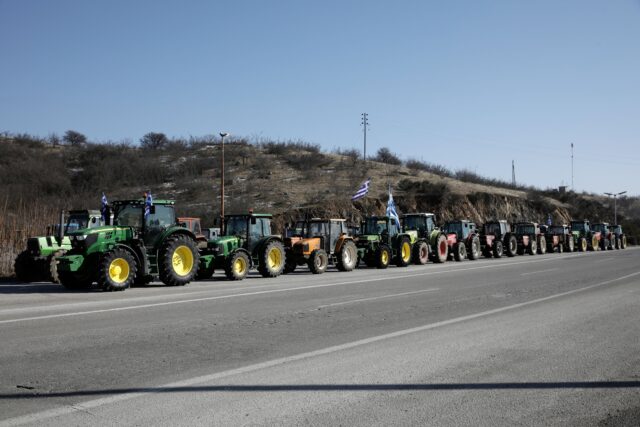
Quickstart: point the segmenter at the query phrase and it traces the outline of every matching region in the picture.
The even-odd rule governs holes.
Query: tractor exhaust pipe
[[[60,213],[60,219],[58,231],[58,244],[61,245],[62,243],[65,231],[65,212],[63,208]]]

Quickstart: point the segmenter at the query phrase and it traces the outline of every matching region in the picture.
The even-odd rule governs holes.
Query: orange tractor
[[[199,248],[207,248],[207,239],[202,230],[201,225],[200,218],[192,217],[180,217],[176,220],[180,225],[190,230],[196,237],[196,242]]]
[[[351,271],[356,267],[358,259],[356,246],[352,237],[348,233],[348,227],[346,221],[342,219],[327,219],[313,218],[302,225],[298,222],[292,235],[285,239],[285,251],[286,257],[284,273],[292,273],[298,266],[307,265],[312,273],[319,274],[325,272],[329,264],[334,264],[341,271]]]

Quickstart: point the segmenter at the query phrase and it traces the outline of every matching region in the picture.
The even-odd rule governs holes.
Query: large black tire
[[[328,266],[328,256],[326,252],[322,249],[315,249],[310,255],[308,262],[308,266],[310,270],[313,274],[321,274],[325,272]]]
[[[561,244],[559,244],[558,247],[558,253],[561,253],[559,254],[563,253],[564,249],[564,246]]]
[[[14,269],[16,276],[17,280],[21,282],[29,282],[36,281],[38,278],[37,270],[35,261],[29,252],[25,250],[19,254],[16,258],[14,265]]]
[[[581,252],[586,252],[588,249],[588,245],[587,241],[585,237],[580,237],[578,241],[578,250]]]
[[[568,236],[568,237],[565,249],[568,251],[566,252],[574,252],[575,248],[575,243],[573,237],[574,236]]]
[[[276,240],[272,240],[264,247],[259,255],[259,261],[258,272],[264,277],[277,277],[283,272],[285,263],[285,251],[282,242]]]
[[[391,249],[386,245],[382,244],[377,248],[375,255],[376,267],[379,269],[386,269],[389,265],[391,261],[392,254],[391,253]]]
[[[599,249],[599,242],[596,236],[592,234],[591,241],[587,243],[589,243],[589,248],[587,248],[591,251],[598,251]]]
[[[621,238],[621,242],[620,247],[622,249],[626,249],[627,245],[627,239],[625,235],[624,234]]]
[[[225,275],[229,281],[230,280],[238,281],[244,279],[248,273],[250,266],[250,261],[248,256],[243,250],[239,250],[232,253],[226,258],[225,263]]]
[[[537,250],[538,254],[544,255],[546,253],[547,249],[546,238],[543,236],[538,236],[537,239],[537,246],[538,246]]]
[[[467,255],[466,245],[462,242],[457,242],[454,248],[454,257],[456,261],[463,261],[466,259]]]
[[[89,289],[92,284],[92,280],[87,276],[82,274],[70,272],[59,272],[60,284],[67,289],[72,290],[80,290]]]
[[[414,244],[412,258],[414,264],[419,265],[423,265],[427,263],[429,258],[429,247],[427,243],[423,240],[419,240]]]
[[[137,266],[134,258],[127,250],[120,248],[116,248],[105,253],[102,257],[99,264],[97,281],[100,288],[106,291],[122,291],[130,287],[134,282],[137,270]]]
[[[498,240],[494,240],[493,252],[493,256],[496,258],[501,258],[503,255],[503,246],[502,242]]]
[[[48,264],[48,272],[50,281],[54,283],[60,283],[60,281],[57,269],[58,259],[60,256],[64,255],[65,251],[64,250],[60,250],[55,252],[49,257]]]
[[[469,249],[468,253],[470,261],[471,260],[475,260],[479,258],[480,254],[480,249],[481,249],[479,237],[477,236],[473,236],[471,240]]]
[[[187,284],[196,277],[200,257],[196,243],[190,236],[179,234],[167,238],[163,245],[159,255],[159,276],[161,281],[168,286],[183,286]]]
[[[357,248],[354,242],[350,240],[345,240],[342,245],[339,252],[336,255],[336,266],[339,271],[352,271],[357,265],[358,261],[358,257]]]
[[[403,237],[399,239],[396,249],[396,255],[395,264],[399,267],[405,267],[409,265],[411,261],[412,254],[412,250],[410,240],[408,237]]]
[[[297,261],[294,254],[292,249],[288,247],[286,248],[285,249],[285,265],[283,269],[283,274],[288,274],[294,272],[297,267]]]
[[[446,262],[449,254],[449,249],[446,237],[444,234],[441,234],[437,237],[435,247],[433,253],[433,261],[436,263],[442,263]]]
[[[528,253],[531,255],[536,255],[537,253],[537,242],[535,238],[530,238],[529,240]]]
[[[512,235],[508,235],[507,239],[505,240],[507,241],[506,248],[506,253],[508,257],[513,257],[517,255],[518,251],[518,245],[516,237]]]

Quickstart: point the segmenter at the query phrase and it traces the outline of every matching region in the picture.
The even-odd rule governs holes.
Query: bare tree
[[[87,143],[87,137],[83,134],[79,132],[72,130],[67,130],[62,138],[64,142],[73,146],[79,146]]]
[[[140,140],[141,146],[142,148],[153,149],[159,149],[165,147],[169,143],[169,139],[167,137],[164,133],[149,132],[143,136]]]

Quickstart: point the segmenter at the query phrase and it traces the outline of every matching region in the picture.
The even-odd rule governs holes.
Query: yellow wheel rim
[[[193,254],[190,248],[183,245],[176,248],[172,256],[172,263],[174,271],[177,275],[181,276],[185,276],[189,274],[192,270],[194,265],[194,259]]]
[[[586,240],[583,240],[582,243],[582,247],[583,251],[587,249],[587,244]]]
[[[401,249],[401,256],[404,262],[409,261],[411,253],[411,249],[409,243],[405,242],[404,242]]]
[[[268,253],[268,257],[267,255],[268,260],[268,264],[271,269],[275,269],[279,267],[281,265],[282,261],[282,255],[280,251],[276,248],[272,248]]]
[[[381,258],[381,260],[383,264],[387,264],[389,259],[387,251],[382,251]]]
[[[130,268],[129,264],[125,259],[121,258],[116,258],[110,263],[108,272],[110,280],[116,283],[124,283],[128,279],[130,272]]]
[[[234,261],[233,266],[233,268],[234,272],[238,275],[242,275],[246,272],[247,268],[246,260],[241,257],[239,257]]]

